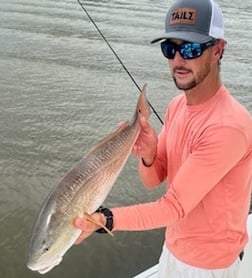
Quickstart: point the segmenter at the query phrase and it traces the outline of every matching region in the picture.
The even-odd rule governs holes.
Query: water
[[[139,93],[75,0],[0,0],[0,123],[0,257],[0,278],[28,278],[41,276],[26,269],[26,254],[27,244],[33,223],[42,202],[50,190],[64,173],[98,140],[115,129],[120,121],[130,119]],[[168,103],[177,93],[169,74],[166,61],[162,56],[157,45],[150,45],[149,41],[163,31],[163,24],[167,1],[133,0],[125,1],[119,0],[103,1],[85,1],[88,10],[137,81],[141,87],[147,81],[149,100],[162,117]],[[161,249],[163,238],[163,230],[129,233],[125,232],[117,233],[115,237],[95,235],[79,246],[73,247],[64,258],[62,264],[43,277],[94,277],[127,278],[156,263]],[[238,99],[252,112],[252,96],[251,67],[252,49],[250,41],[252,34],[252,2],[235,0],[231,2],[226,0],[219,2],[225,14],[226,38],[228,42],[222,65],[222,79],[234,96]],[[132,156],[105,203],[108,207],[138,203],[157,199],[162,193],[164,188],[148,192],[142,186],[137,173],[136,161]],[[151,123],[159,130],[162,126],[153,114]]]

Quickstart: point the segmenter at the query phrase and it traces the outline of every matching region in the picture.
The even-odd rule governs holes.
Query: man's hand
[[[105,216],[101,213],[94,213],[91,215],[84,215],[84,217],[80,218],[76,218],[74,222],[74,226],[78,229],[82,230],[82,232],[79,237],[76,241],[75,244],[79,244],[80,243],[85,239],[92,235],[94,232],[100,228],[101,228],[101,225],[105,225],[106,221],[106,220]]]
[[[148,122],[146,118],[141,116],[139,122],[141,126],[141,131],[137,140],[133,148],[133,154],[139,157],[143,158],[144,161],[146,165],[151,165],[153,162],[155,158],[157,150],[157,146],[158,138],[155,131]]]

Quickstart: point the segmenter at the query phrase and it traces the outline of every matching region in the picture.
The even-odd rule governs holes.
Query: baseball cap
[[[167,12],[165,22],[165,33],[162,35],[152,40],[151,43],[155,43],[161,40],[173,38],[175,39],[179,39],[190,42],[205,43],[213,39],[224,39],[224,32],[223,15],[221,10],[217,4],[212,0],[176,0]]]

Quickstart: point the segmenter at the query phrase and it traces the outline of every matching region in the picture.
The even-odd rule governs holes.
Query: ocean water
[[[26,268],[28,241],[35,218],[43,201],[52,187],[58,182],[62,175],[88,151],[94,143],[117,128],[118,122],[130,119],[133,114],[138,94],[137,89],[83,11],[76,0],[0,0],[0,206],[0,278],[28,278],[41,276]],[[163,31],[165,12],[171,1],[142,1],[102,0],[82,2],[137,82],[141,86],[148,82],[148,98],[162,118],[167,104],[178,93],[170,76],[166,61],[162,56],[158,45],[150,45],[149,41]],[[113,238],[106,235],[95,235],[81,244],[70,249],[59,266],[43,277],[95,277],[124,278],[131,277],[157,262],[163,242],[163,229],[149,232],[120,232]],[[222,79],[232,94],[252,113],[252,82],[251,73],[252,51],[251,41],[252,33],[252,1],[225,1],[218,1],[224,12],[227,45],[221,67]],[[154,191],[147,191],[140,182],[137,171],[137,160],[131,156],[128,162],[113,188],[105,203],[109,207],[133,204],[154,200],[163,194],[164,186]],[[154,113],[150,121],[158,131],[162,127]]]

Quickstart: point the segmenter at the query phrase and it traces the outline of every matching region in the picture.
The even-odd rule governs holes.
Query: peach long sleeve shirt
[[[170,104],[165,115],[165,123],[159,135],[158,146],[158,152],[152,167],[145,167],[140,160],[139,167],[140,175],[145,185],[150,188],[160,184],[167,179],[167,191],[161,198],[154,202],[112,209],[114,216],[114,230],[129,230],[139,231],[166,227],[165,243],[170,252],[180,260],[193,266],[210,269],[227,267],[233,263],[243,249],[247,241],[246,222],[250,201],[252,173],[252,120],[250,115],[229,93],[225,87],[221,86],[217,93],[209,100],[203,104],[190,106],[186,104],[185,94],[178,95]]]

